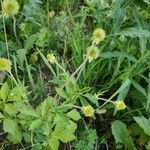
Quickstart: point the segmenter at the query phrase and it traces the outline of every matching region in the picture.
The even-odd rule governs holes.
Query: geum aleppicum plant
[[[13,27],[14,35],[17,41],[18,41],[16,30],[16,18],[14,17],[19,11],[19,6],[20,8],[18,1],[16,0],[3,0],[3,1],[1,0],[2,13],[1,17],[2,15],[3,21],[3,25],[5,37],[6,48],[7,52],[8,58],[10,57],[9,50],[7,35],[6,28],[5,18],[10,17],[14,18],[13,19]]]
[[[0,71],[8,73],[15,84],[18,88],[18,91],[26,101],[26,95],[25,97],[24,92],[23,94],[19,84],[18,83],[15,78],[11,71],[12,67],[12,62],[9,60],[11,59],[3,58],[0,57]]]

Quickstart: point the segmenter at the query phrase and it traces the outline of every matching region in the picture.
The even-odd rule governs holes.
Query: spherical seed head
[[[83,112],[86,117],[90,117],[94,116],[95,111],[93,107],[91,105],[87,105],[89,106],[86,106],[82,108]]]
[[[89,63],[93,60],[97,58],[99,55],[99,50],[97,46],[93,46],[95,47],[91,46],[87,48],[87,55],[89,62]]]
[[[56,12],[52,11],[48,13],[48,16],[50,19],[54,17],[55,13]]]
[[[12,16],[18,13],[19,9],[19,3],[15,0],[4,0],[2,4],[2,11],[4,15],[8,16]]]
[[[96,45],[101,41],[103,41],[106,35],[104,30],[100,28],[98,28],[94,30],[93,35],[93,43],[97,44]]]
[[[35,52],[30,55],[30,60],[33,62],[37,62],[38,60],[38,52]]]
[[[54,55],[55,54],[47,54],[47,59],[50,63],[54,63],[56,59]]]
[[[12,64],[10,60],[5,58],[0,58],[0,71],[10,71],[11,70],[11,66]]]
[[[123,102],[125,101],[119,100],[115,102],[115,106],[118,110],[122,110],[126,108],[126,104]]]

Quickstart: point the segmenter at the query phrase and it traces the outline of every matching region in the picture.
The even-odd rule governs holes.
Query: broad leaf
[[[17,111],[14,104],[8,103],[6,104],[5,105],[4,111],[6,112],[11,116],[15,116],[17,112]]]
[[[113,133],[116,143],[120,143],[124,144],[125,147],[129,149],[127,150],[134,150],[135,148],[131,138],[129,134],[129,133],[128,129],[127,129],[125,124],[120,121],[116,121],[112,123],[112,128],[111,126],[112,132]]]
[[[18,127],[16,122],[14,120],[8,119],[4,119],[3,124],[3,128],[5,132],[9,133],[7,138],[12,142],[15,144],[18,143],[20,143],[22,138],[22,135]]]
[[[58,150],[59,146],[59,142],[60,143],[58,139],[56,138],[51,138],[49,142],[49,146],[50,146],[52,150]]]
[[[36,119],[38,120],[33,121],[29,128],[29,130],[34,130],[34,129],[39,127],[42,123],[42,120],[40,119]]]
[[[6,100],[9,94],[10,90],[9,86],[7,82],[5,82],[1,88],[0,91],[0,97],[4,102]]]
[[[136,28],[132,27],[130,28],[128,28],[123,31],[122,31],[119,33],[117,34],[121,35],[130,36],[131,38],[140,37],[148,37],[146,38],[150,37],[150,31]]]
[[[59,138],[62,142],[66,143],[75,139],[76,139],[75,135],[68,130],[63,130],[61,133],[60,131]]]
[[[67,113],[67,116],[76,121],[78,121],[81,117],[79,113],[76,109],[75,109],[71,110],[71,111]]]
[[[16,107],[19,112],[23,114],[35,117],[39,117],[35,111],[31,106],[27,106],[27,105],[21,102],[17,102],[19,103],[16,103]]]
[[[141,117],[134,117],[134,119],[137,123],[144,131],[146,135],[150,136],[150,118],[148,119],[147,119],[143,116]]]

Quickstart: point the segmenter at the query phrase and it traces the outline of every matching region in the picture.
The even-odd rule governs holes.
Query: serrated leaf
[[[26,42],[25,43],[25,49],[27,50],[31,49],[35,42],[37,38],[37,37],[36,33],[34,36],[34,34],[29,37],[28,38]]]
[[[22,139],[22,135],[19,129],[17,124],[14,120],[5,118],[3,121],[3,127],[4,131],[8,133],[8,137],[6,137],[10,140],[8,141],[15,143],[13,144],[20,143]]]
[[[80,150],[94,150],[94,148],[98,138],[97,133],[95,129],[88,129],[88,128],[85,130],[83,130],[79,132],[79,134],[78,138],[75,143],[75,149]]]
[[[126,58],[130,61],[136,62],[138,60],[133,56],[130,55],[126,52],[114,51],[112,52],[105,52],[101,54],[101,57],[107,59],[116,58],[121,57],[122,58]]]
[[[79,113],[79,111],[78,113],[76,109],[74,109],[72,110],[71,111],[67,113],[67,116],[76,121],[78,121],[81,117]]]
[[[36,110],[37,114],[41,116],[41,117],[45,117],[43,116],[48,115],[48,113],[55,111],[55,109],[56,101],[51,97],[47,97],[44,101],[39,104],[40,105],[36,107]]]
[[[148,37],[146,38],[150,37],[150,31],[136,28],[132,27],[130,28],[128,28],[123,31],[122,31],[119,33],[117,34],[121,35],[130,36],[131,38],[140,37]]]
[[[0,119],[4,118],[4,117],[1,113],[0,111]]]
[[[17,111],[14,105],[14,104],[8,103],[9,104],[5,104],[4,112],[5,111],[6,112],[11,116],[16,116],[14,115],[18,112]]]
[[[42,123],[42,120],[40,119],[36,119],[38,120],[33,121],[30,126],[29,129],[30,130],[34,130],[34,129],[39,127]]]
[[[114,30],[117,31],[121,25],[124,20],[125,16],[126,16],[126,12],[124,8],[117,8],[113,10],[112,9],[113,21]]]
[[[21,102],[17,102],[19,103],[16,103],[16,107],[19,112],[23,114],[35,117],[39,117],[35,111],[32,107],[28,106],[25,104]]]
[[[17,123],[13,120],[5,118],[3,121],[3,127],[4,131],[10,133],[11,134],[15,134],[15,133],[17,129]]]
[[[59,141],[59,140],[55,138],[51,138],[49,142],[49,146],[50,146],[52,150],[58,150],[60,142]]]
[[[58,95],[62,97],[63,98],[67,99],[68,97],[67,93],[64,89],[60,88],[55,88]]]
[[[61,133],[60,131],[59,138],[62,142],[66,143],[75,139],[76,139],[75,135],[74,134],[67,130],[63,130]]]
[[[24,98],[26,97],[26,93],[24,92],[26,92],[26,88],[24,87],[25,86],[20,84],[19,87],[15,87],[11,90],[7,99],[7,103],[9,101],[20,101]]]
[[[143,115],[142,117],[134,117],[134,119],[139,126],[143,129],[146,135],[150,136],[150,119],[146,119]]]
[[[9,94],[10,90],[9,86],[7,82],[5,82],[1,88],[0,91],[0,97],[4,102],[6,100]]]
[[[72,122],[74,121],[69,121],[67,122],[61,122],[61,123],[59,122],[55,127],[55,129],[51,135],[51,137],[53,137],[62,141],[62,142],[66,142],[64,143],[74,140],[76,138],[74,134],[75,131],[77,127],[76,123]]]
[[[129,134],[129,133],[128,129],[127,129],[125,124],[120,121],[116,120],[118,121],[115,121],[113,122],[111,127],[112,131],[113,134],[115,139],[116,143],[120,143],[125,144],[123,145],[129,149],[127,150],[134,150],[135,148],[131,138]]]
[[[14,144],[16,144],[20,143],[22,139],[22,135],[20,131],[18,130],[14,133],[16,134],[8,134],[7,139],[8,137],[8,140]]]

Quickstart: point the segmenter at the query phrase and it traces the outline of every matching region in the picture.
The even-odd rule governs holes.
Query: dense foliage
[[[122,150],[126,149],[131,150],[150,150],[150,48],[150,0],[44,0],[1,0],[0,29],[0,149],[9,150],[66,150]]]

